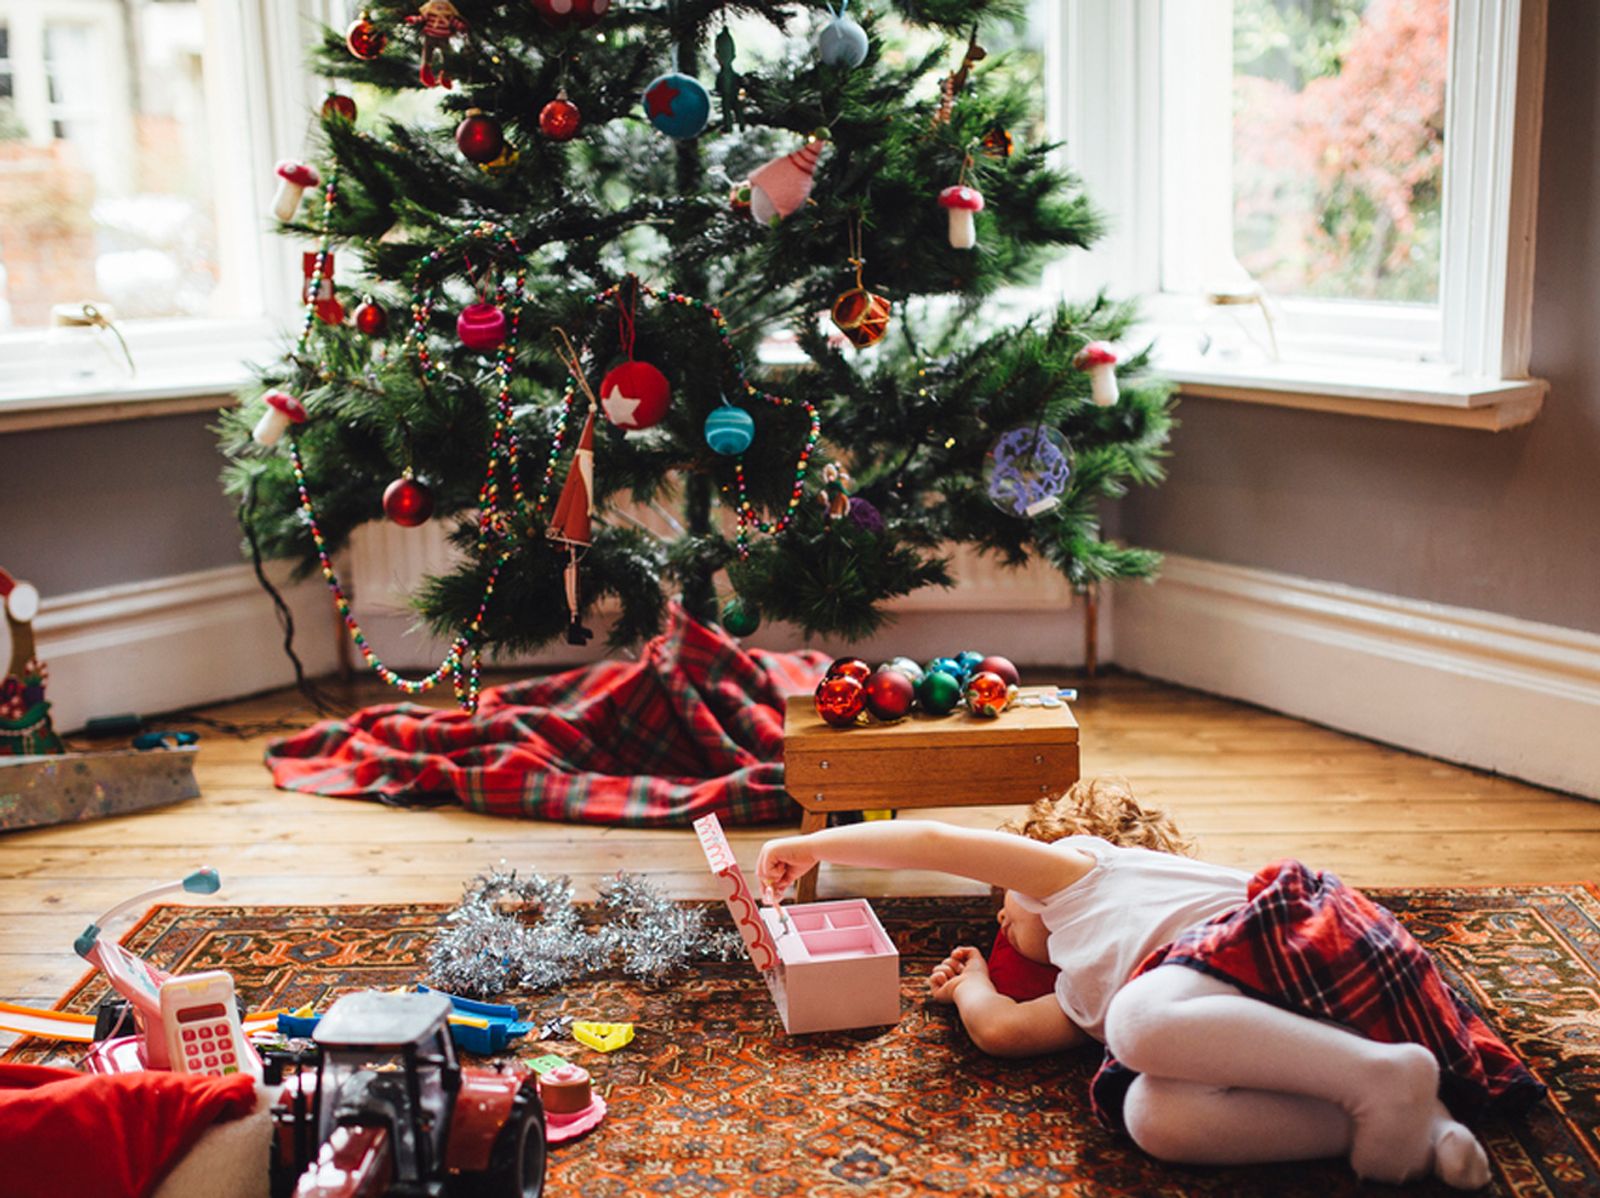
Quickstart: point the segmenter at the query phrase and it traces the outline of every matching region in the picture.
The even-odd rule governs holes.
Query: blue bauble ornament
[[[963,678],[967,677],[974,673],[986,656],[976,651],[969,650],[959,653],[955,659],[959,667]]]
[[[651,124],[659,131],[674,139],[685,140],[698,136],[709,122],[710,100],[706,90],[695,78],[675,72],[657,77],[645,90],[642,98],[646,114]]]
[[[755,428],[753,418],[744,409],[731,405],[725,404],[711,411],[704,423],[704,436],[707,443],[716,453],[731,456],[743,453],[752,443]]]
[[[925,673],[932,673],[939,672],[946,673],[959,681],[964,680],[965,675],[959,663],[953,658],[945,656],[935,658],[928,663],[925,669]]]
[[[841,12],[818,34],[817,45],[819,56],[824,64],[836,67],[855,68],[862,64],[868,53],[868,38],[862,26]]]

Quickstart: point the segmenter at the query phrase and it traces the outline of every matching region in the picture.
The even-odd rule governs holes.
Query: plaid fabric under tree
[[[366,708],[343,720],[325,721],[270,745],[265,756],[277,787],[338,798],[453,797],[469,809],[496,815],[634,826],[686,825],[712,811],[725,822],[756,823],[792,818],[795,809],[785,790],[782,758],[784,697],[814,688],[828,659],[815,651],[785,654],[743,649],[722,630],[699,624],[674,605],[667,630],[648,644],[637,662],[612,661],[484,691],[477,713],[440,711],[405,702]]]

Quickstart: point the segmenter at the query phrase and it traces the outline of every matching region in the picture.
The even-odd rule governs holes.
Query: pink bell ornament
[[[457,327],[458,337],[466,348],[479,352],[491,352],[504,344],[507,332],[507,323],[504,311],[492,303],[480,302],[468,306],[458,315]]]

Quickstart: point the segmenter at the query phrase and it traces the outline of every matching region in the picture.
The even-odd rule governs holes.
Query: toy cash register
[[[115,906],[86,928],[73,945],[80,956],[103,970],[114,989],[127,1001],[133,1022],[132,1034],[97,1041],[86,1060],[92,1071],[108,1073],[150,1069],[192,1073],[229,1074],[242,1071],[261,1077],[261,1061],[243,1034],[231,975],[219,970],[177,977],[157,968],[101,935],[104,924],[162,895],[178,891],[210,895],[221,887],[217,872],[206,867],[177,882],[151,889]]]
[[[796,904],[785,907],[786,919],[758,904],[742,874],[715,814],[696,820],[694,825],[713,873],[722,881],[724,896],[749,955],[771,991],[786,1031],[795,1034],[896,1024],[900,1016],[898,953],[866,899],[854,899]]]

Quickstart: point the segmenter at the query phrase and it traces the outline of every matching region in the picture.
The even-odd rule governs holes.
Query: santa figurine
[[[830,463],[824,466],[822,473],[823,484],[819,492],[819,497],[830,518],[837,519],[849,514],[851,477],[842,467],[835,463]]]
[[[419,26],[422,42],[422,51],[419,78],[424,86],[450,88],[454,82],[443,67],[443,54],[452,38],[467,31],[468,24],[450,0],[425,0],[418,12],[406,18],[408,24]],[[435,59],[439,67],[435,71]]]
[[[592,631],[583,625],[579,564],[584,553],[592,545],[593,490],[593,444],[595,416],[591,406],[582,430],[570,469],[547,531],[548,540],[567,548],[568,560],[564,572],[564,583],[569,611],[568,644],[583,645],[593,636]]]
[[[44,665],[36,658],[32,622],[39,607],[39,592],[30,584],[16,580],[0,568],[0,604],[3,608],[11,646],[10,660],[4,676],[0,678],[0,756],[58,754],[65,751],[53,728],[43,690],[48,675]]]

